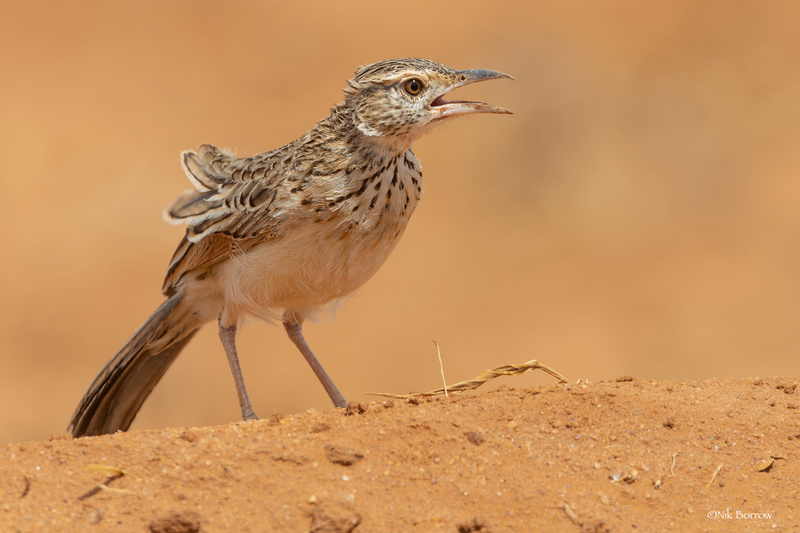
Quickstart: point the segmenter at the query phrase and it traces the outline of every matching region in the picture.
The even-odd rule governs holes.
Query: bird
[[[502,72],[482,69],[456,70],[426,58],[385,59],[359,68],[346,85],[342,101],[332,107],[330,114],[298,139],[274,150],[244,158],[209,144],[181,154],[181,167],[195,189],[183,192],[164,212],[165,221],[186,226],[186,231],[169,264],[161,292],[167,298],[98,374],[77,407],[67,427],[73,437],[101,435],[127,430],[150,393],[195,333],[205,324],[216,320],[234,380],[243,420],[257,419],[243,380],[235,340],[240,323],[248,317],[281,323],[318,378],[335,407],[346,407],[348,403],[312,352],[302,334],[303,321],[331,309],[371,278],[395,248],[423,193],[421,164],[412,150],[413,142],[438,125],[472,113],[511,114],[507,109],[487,103],[444,99],[451,90],[476,82],[513,77]]]

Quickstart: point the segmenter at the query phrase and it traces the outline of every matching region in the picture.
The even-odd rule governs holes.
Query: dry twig
[[[437,356],[439,361],[440,367],[441,377],[442,377],[444,393],[447,398],[448,393],[446,381],[444,373],[443,365],[440,348],[436,340],[433,340],[437,350]]]
[[[706,488],[710,487],[717,475],[719,473],[723,466],[721,463],[716,469],[713,474],[711,479],[705,487]]]
[[[124,476],[125,472],[120,468],[112,466],[97,464],[91,464],[87,465],[87,469],[109,475],[108,479],[94,487],[78,498],[79,500],[83,500],[95,495],[101,491],[107,491],[122,494],[135,494],[135,492],[125,489],[114,489],[106,485]]]
[[[577,525],[579,526],[583,526],[583,523],[565,501],[563,508],[568,517]]]
[[[418,397],[423,397],[434,396],[443,394],[447,391],[454,394],[458,394],[477,388],[489,380],[502,376],[510,376],[519,375],[529,371],[540,369],[558,379],[563,383],[568,383],[568,380],[562,375],[553,369],[535,360],[531,360],[523,364],[515,365],[505,365],[481,372],[478,376],[470,380],[463,381],[450,386],[423,393],[397,394],[390,393],[372,392],[364,393],[367,394],[398,399],[406,399]]]

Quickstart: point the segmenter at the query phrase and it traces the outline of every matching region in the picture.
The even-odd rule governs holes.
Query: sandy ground
[[[558,385],[522,389],[505,386],[483,394],[354,404],[346,410],[330,409],[212,427],[141,431],[73,440],[61,433],[46,441],[5,445],[0,456],[1,497],[0,528],[4,531],[144,531],[179,533],[194,531],[380,532],[677,531],[796,531],[800,525],[798,396],[796,379],[707,380],[694,382],[655,382],[624,377],[611,382]],[[89,465],[102,465],[123,471],[97,469]]]
[[[348,399],[361,401],[360,392],[426,390],[438,387],[437,339],[448,376],[539,358],[574,379],[609,380],[624,374],[663,381],[800,375],[800,208],[800,98],[800,38],[797,2],[659,1],[612,0],[601,2],[442,2],[368,3],[352,0],[331,3],[245,2],[90,0],[77,4],[36,0],[7,3],[0,23],[0,147],[0,228],[0,443],[40,440],[62,430],[93,377],[163,299],[158,289],[183,229],[164,224],[160,213],[189,183],[179,168],[178,153],[208,142],[248,155],[272,149],[300,136],[326,115],[357,66],[390,57],[423,56],[460,68],[492,68],[517,78],[467,87],[453,97],[486,101],[513,109],[515,115],[474,117],[430,133],[414,145],[425,172],[425,193],[400,244],[380,271],[339,312],[334,323],[308,324],[304,332],[312,348]],[[234,419],[239,409],[215,327],[200,331],[144,406],[132,429],[220,425]],[[241,329],[239,351],[250,395],[259,414],[328,408],[328,398],[281,329],[254,322]],[[534,375],[518,386],[542,386],[550,381]]]

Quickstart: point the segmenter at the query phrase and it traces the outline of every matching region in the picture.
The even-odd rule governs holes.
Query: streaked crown
[[[353,110],[357,128],[367,136],[381,138],[392,144],[400,143],[409,145],[433,125],[445,119],[472,113],[511,113],[503,108],[477,102],[445,101],[443,95],[458,87],[479,81],[512,77],[500,72],[485,70],[468,70],[458,71],[430,60],[418,58],[385,60],[360,68],[345,90],[345,104]]]

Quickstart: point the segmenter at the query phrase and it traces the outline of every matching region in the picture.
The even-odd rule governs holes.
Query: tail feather
[[[118,430],[127,430],[144,402],[161,378],[202,324],[187,306],[182,305],[183,297],[179,292],[166,300],[125,345],[106,365],[91,385],[72,416],[69,427],[74,437],[112,433]]]

